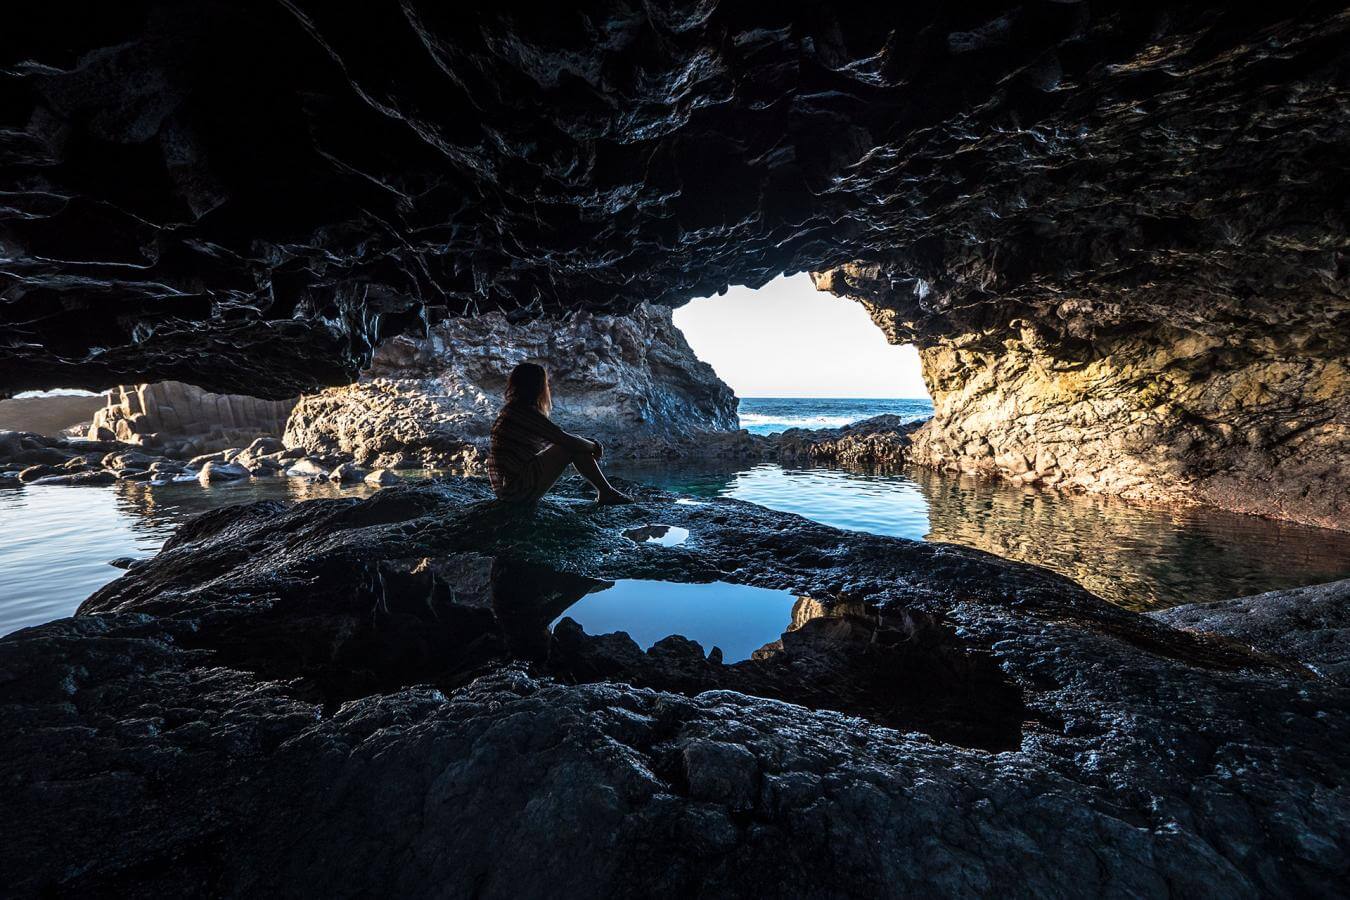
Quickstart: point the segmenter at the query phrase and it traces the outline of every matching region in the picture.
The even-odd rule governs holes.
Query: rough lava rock
[[[981,309],[1037,297],[1070,332],[1122,322],[1116,306],[1226,341],[1235,319],[1269,334],[1271,346],[1239,341],[1238,355],[1329,361],[1344,336],[1346,147],[1344,7],[1331,2],[1249,5],[1165,2],[910,4],[766,2],[586,2],[543,9],[513,2],[347,4],[131,0],[94,9],[81,0],[58,0],[8,23],[0,58],[0,384],[4,390],[168,379],[279,398],[354,379],[381,339],[448,314],[627,311],[642,301],[671,305],[736,284],[760,285],[783,272],[822,270],[853,261],[887,264],[897,293],[958,304],[973,336],[1006,329]]]
[[[844,266],[816,276],[817,287],[860,300],[893,343],[916,343],[935,412],[931,422],[914,434],[908,458],[922,465],[1164,503],[1196,503],[1338,529],[1350,529],[1350,290],[1330,273],[1343,248],[1330,238],[1290,249],[1299,221],[1273,224],[1287,197],[1271,193],[1219,214],[1203,203],[1181,205],[1174,214],[1216,216],[1207,227],[1249,229],[1261,237],[1242,245],[1285,281],[1248,297],[1254,281],[1230,254],[1189,246],[1161,255],[1116,246],[1112,288],[1102,283],[1105,260],[1078,262],[1084,269],[1067,285],[1049,285],[1035,276],[1002,272],[997,243],[968,248],[966,264],[955,272],[937,273],[909,256],[887,264]],[[1184,287],[1131,280],[1154,277],[1146,262],[1163,257],[1186,273]],[[1109,252],[1094,243],[1091,253]]]
[[[1153,617],[1176,627],[1203,633],[1216,633],[1235,637],[1260,649],[1299,660],[1323,675],[1350,686],[1350,579],[1335,582],[1215,602],[1187,605],[1150,613]]]
[[[544,317],[514,324],[499,312],[453,320],[434,327],[429,338],[397,337],[382,345],[360,383],[303,397],[291,414],[283,442],[315,453],[351,456],[359,463],[383,467],[426,465],[459,471],[480,471],[487,456],[491,426],[501,406],[507,375],[519,362],[537,362],[548,368],[554,400],[553,418],[564,428],[601,440],[609,457],[666,457],[709,452],[709,436],[738,429],[736,397],[709,365],[697,359],[665,307],[641,305],[625,316],[577,314],[561,320]],[[713,439],[716,447],[734,448],[734,441]]]
[[[1292,643],[1253,649],[1222,622],[1197,635],[1110,605],[1051,573],[965,549],[840,531],[729,499],[681,505],[673,495],[629,485],[637,504],[600,508],[567,491],[527,511],[493,504],[482,480],[451,480],[382,491],[371,499],[255,504],[212,511],[183,526],[161,551],[88,599],[77,615],[0,639],[0,766],[8,813],[0,822],[0,869],[15,894],[362,894],[520,896],[966,895],[1009,890],[1041,895],[1294,896],[1338,894],[1350,873],[1350,688],[1303,665]],[[733,666],[680,637],[644,651],[622,635],[594,636],[556,619],[578,598],[618,577],[730,581],[793,591],[800,598],[779,640]],[[631,541],[623,532],[655,523],[689,529],[688,541],[672,548]],[[987,705],[969,707],[973,685]]]
[[[887,414],[873,417],[838,428],[816,429],[789,428],[774,437],[778,457],[785,462],[835,465],[871,470],[894,470],[905,464],[912,435],[923,423],[906,421],[900,416]]]

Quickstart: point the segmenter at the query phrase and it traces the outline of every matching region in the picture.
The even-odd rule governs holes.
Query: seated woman
[[[529,503],[539,500],[554,484],[569,463],[599,491],[598,502],[602,504],[629,503],[631,499],[617,490],[608,482],[597,463],[604,450],[599,442],[566,432],[550,420],[551,398],[546,370],[534,363],[522,363],[514,368],[508,378],[504,405],[492,428],[488,470],[492,486],[499,499],[514,503]]]

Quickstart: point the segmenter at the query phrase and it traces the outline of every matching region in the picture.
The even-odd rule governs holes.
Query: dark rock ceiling
[[[494,3],[153,2],[50,2],[11,19],[0,37],[0,391],[175,377],[217,390],[279,396],[352,378],[379,338],[441,316],[485,310],[621,309],[643,299],[672,304],[734,284],[758,285],[779,274],[860,261],[884,262],[892,286],[966,309],[961,328],[980,328],[983,302],[1018,292],[1101,296],[1144,291],[1143,314],[1203,298],[1201,317],[1252,318],[1276,328],[1286,315],[1316,315],[1319,298],[1345,297],[1346,9],[1341,3],[1195,4],[1135,2],[917,3],[672,2]]]

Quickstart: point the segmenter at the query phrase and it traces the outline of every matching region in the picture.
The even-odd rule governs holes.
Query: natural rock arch
[[[784,271],[839,270],[825,283],[866,299],[895,336],[911,336],[927,350],[932,377],[948,394],[985,379],[1003,384],[1016,359],[1082,366],[1085,359],[1166,375],[1105,381],[1153,393],[1121,411],[1178,409],[1161,417],[1165,446],[1175,434],[1202,445],[1197,458],[1232,452],[1255,460],[1208,466],[1197,476],[1172,451],[1133,475],[1121,471],[1096,480],[1116,485],[1241,474],[1198,491],[1206,500],[1242,495],[1307,445],[1335,471],[1346,457],[1345,21],[1339,4],[1253,9],[1171,3],[620,3],[560,7],[543,16],[526,4],[162,4],[149,0],[87,10],[84,2],[53,4],[15,24],[0,56],[0,390],[180,378],[213,390],[287,395],[352,379],[381,337],[445,316],[502,308],[514,316],[581,307],[621,311],[641,301],[671,304],[733,283],[759,285]],[[1251,505],[1277,513],[1342,486],[1326,464]],[[988,468],[1038,467],[1039,428],[995,450]],[[1152,424],[1102,414],[1103,428],[1135,444],[1155,444]],[[933,461],[985,459],[932,428]],[[1256,410],[1216,416],[1216,395],[1240,386]],[[1082,385],[1069,407],[1092,408],[1095,384]],[[1323,506],[1312,518],[1333,522],[1343,511]]]

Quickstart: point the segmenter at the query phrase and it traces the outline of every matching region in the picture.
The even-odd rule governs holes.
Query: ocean
[[[900,416],[907,422],[925,419],[933,415],[933,404],[926,398],[875,399],[869,398],[774,398],[744,397],[739,400],[739,415],[742,428],[756,434],[773,434],[792,428],[836,428],[878,415],[891,414]]]

